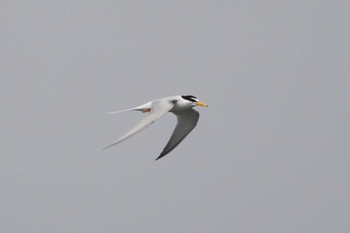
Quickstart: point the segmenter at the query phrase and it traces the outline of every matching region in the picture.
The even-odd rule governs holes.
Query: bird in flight
[[[140,111],[148,115],[143,119],[124,135],[116,141],[104,148],[104,150],[115,145],[120,143],[137,134],[162,117],[168,112],[171,112],[176,115],[177,119],[177,123],[175,128],[168,142],[163,150],[160,154],[156,159],[157,160],[163,157],[173,150],[177,146],[181,143],[184,138],[193,130],[197,123],[199,119],[199,113],[192,108],[196,106],[209,107],[204,103],[199,101],[195,96],[189,95],[180,95],[176,96],[172,96],[153,100],[142,105],[132,108],[113,112],[109,112],[109,114],[131,111]]]

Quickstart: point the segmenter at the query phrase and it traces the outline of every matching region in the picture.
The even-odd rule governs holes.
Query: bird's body
[[[168,112],[174,113],[177,117],[177,124],[167,144],[161,153],[156,160],[157,160],[164,156],[173,150],[192,130],[196,125],[198,121],[199,117],[199,113],[192,108],[195,106],[208,106],[200,101],[195,97],[190,95],[180,95],[178,96],[172,96],[154,100],[133,108],[123,110],[109,113],[117,113],[129,111],[140,111],[148,114],[147,117],[140,121],[138,124],[119,139],[105,148],[106,149],[119,143],[135,135],[162,117]]]

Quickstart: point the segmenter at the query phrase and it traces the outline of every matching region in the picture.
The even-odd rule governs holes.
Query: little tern
[[[204,103],[199,101],[195,96],[189,95],[180,95],[176,96],[173,96],[157,99],[136,107],[119,111],[109,112],[109,114],[131,111],[140,111],[148,115],[143,119],[124,135],[116,141],[104,148],[104,150],[115,145],[120,143],[137,134],[165,115],[167,112],[171,112],[176,115],[177,119],[177,123],[175,128],[168,142],[163,150],[160,154],[156,159],[157,160],[165,156],[180,144],[185,137],[195,128],[199,119],[199,113],[192,108],[196,106],[208,107],[208,105]]]

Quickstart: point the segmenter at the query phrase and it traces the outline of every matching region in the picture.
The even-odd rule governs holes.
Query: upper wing
[[[196,110],[192,109],[190,110],[185,112],[179,113],[175,113],[178,121],[173,133],[172,134],[167,144],[161,153],[156,159],[157,160],[161,158],[170,152],[177,146],[181,143],[181,142],[193,129],[196,126],[199,119],[199,114]]]
[[[116,141],[104,148],[104,150],[117,144],[135,135],[141,131],[146,128],[157,120],[159,119],[172,109],[174,105],[172,102],[166,101],[162,100],[164,101],[157,101],[152,103],[150,113],[148,113],[147,117],[143,119],[136,125],[123,136]]]

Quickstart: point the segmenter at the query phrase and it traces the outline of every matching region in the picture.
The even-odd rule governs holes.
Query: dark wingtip
[[[165,154],[162,154],[158,156],[155,160],[156,161],[165,156]]]

